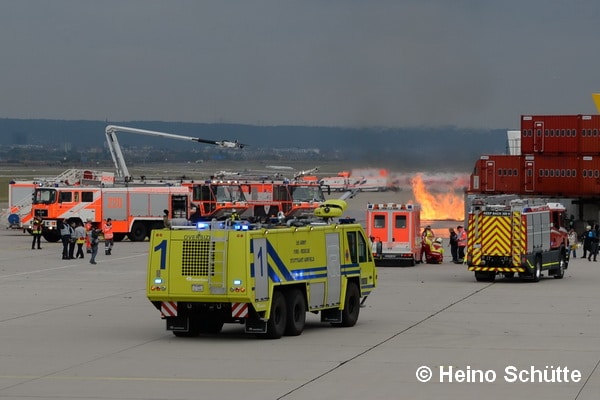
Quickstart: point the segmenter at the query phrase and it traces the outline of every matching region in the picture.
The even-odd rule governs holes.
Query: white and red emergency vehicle
[[[372,252],[377,266],[394,266],[407,265],[414,266],[417,260],[421,259],[420,226],[420,206],[416,204],[383,203],[385,204],[368,204],[366,214],[366,231],[372,242]]]
[[[191,191],[187,186],[161,186],[117,187],[110,188],[77,186],[69,187],[35,187],[31,215],[42,217],[44,222],[43,237],[50,242],[57,242],[60,238],[60,233],[57,229],[58,222],[66,219],[70,222],[82,222],[91,221],[95,226],[102,228],[107,218],[111,218],[112,222],[115,241],[120,241],[126,236],[132,241],[142,241],[148,236],[151,230],[163,227],[163,210],[168,210],[171,218],[187,219],[190,206]]]

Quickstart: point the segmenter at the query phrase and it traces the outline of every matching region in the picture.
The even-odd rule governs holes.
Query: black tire
[[[287,291],[285,296],[286,302],[286,308],[287,318],[286,322],[285,335],[290,336],[297,336],[301,334],[305,326],[306,316],[306,303],[302,291],[298,289],[292,289]]]
[[[542,260],[540,256],[535,257],[535,265],[534,263],[535,268],[532,275],[532,281],[535,282],[539,282],[541,278],[542,264]]]
[[[358,319],[360,310],[360,292],[358,286],[353,282],[348,282],[346,290],[345,302],[344,303],[344,308],[342,311],[342,321],[340,326],[345,327],[351,327],[355,325]]]
[[[554,278],[557,279],[561,279],[564,277],[564,273],[566,262],[564,255],[561,255],[561,258],[559,262],[559,266],[557,270],[555,271]]]
[[[189,328],[187,332],[183,331],[172,331],[175,336],[178,337],[196,337],[199,335],[200,331],[200,326],[197,319],[193,318],[189,318]]]
[[[132,227],[131,231],[128,235],[128,238],[133,242],[135,242],[144,241],[148,233],[148,231],[147,227],[144,223],[140,222],[135,222]]]
[[[285,333],[287,320],[286,313],[286,302],[282,293],[276,290],[273,293],[271,305],[270,317],[267,323],[267,331],[264,338],[271,339],[279,339]]]
[[[495,280],[495,275],[496,275],[494,271],[490,272],[484,271],[475,271],[474,273],[476,281],[481,282],[494,282]]]

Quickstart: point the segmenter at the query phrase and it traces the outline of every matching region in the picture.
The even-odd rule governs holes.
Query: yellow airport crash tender
[[[177,336],[196,336],[201,333],[219,333],[225,323],[245,324],[245,331],[276,339],[284,335],[301,335],[305,325],[306,312],[320,313],[321,321],[337,326],[353,326],[357,321],[361,306],[376,285],[377,274],[371,251],[371,245],[361,225],[346,219],[332,220],[343,215],[347,203],[341,200],[331,200],[319,206],[315,211],[316,220],[291,220],[259,225],[237,220],[201,222],[193,226],[174,227],[152,231],[148,265],[147,296],[166,321],[167,330],[171,330]]]

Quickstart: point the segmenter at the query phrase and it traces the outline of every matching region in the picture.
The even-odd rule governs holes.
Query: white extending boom
[[[243,148],[245,145],[236,141],[223,140],[217,141],[167,133],[121,126],[108,125],[105,130],[108,147],[116,167],[116,175],[121,178],[129,179],[130,175],[116,135],[117,132],[123,132],[132,133],[176,139],[216,145],[225,148]]]

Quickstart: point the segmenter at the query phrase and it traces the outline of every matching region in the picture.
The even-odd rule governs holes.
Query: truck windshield
[[[291,187],[292,198],[294,201],[307,202],[321,202],[325,201],[324,195],[322,190],[320,186],[316,185],[300,185]]]
[[[216,202],[242,202],[246,201],[245,195],[242,191],[241,187],[236,185],[230,186],[217,186],[215,191],[216,197]]]
[[[57,197],[56,190],[52,189],[43,188],[39,188],[35,190],[33,204],[46,204],[55,203]]]

